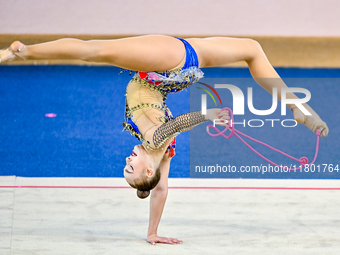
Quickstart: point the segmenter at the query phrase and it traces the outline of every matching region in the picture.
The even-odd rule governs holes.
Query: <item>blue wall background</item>
[[[127,73],[119,74],[119,69],[114,67],[60,66],[0,66],[0,119],[1,123],[0,132],[0,175],[13,175],[29,177],[122,177],[122,170],[125,164],[125,157],[130,155],[132,148],[138,141],[127,132],[121,132],[124,112],[124,97],[126,85],[131,77]],[[177,156],[173,159],[170,177],[190,177],[190,131],[178,136],[176,152]],[[334,113],[338,114],[339,107],[336,101],[329,101],[327,107],[319,111],[326,111],[320,113],[330,126],[332,136],[321,143],[322,150],[332,152],[330,141],[340,142],[336,127],[337,119],[333,121],[332,117]],[[340,77],[340,69],[293,69],[277,69],[282,77]],[[168,97],[168,104],[175,116],[190,111],[190,90],[196,88],[192,88]],[[223,78],[227,77],[242,78],[250,77],[248,70],[243,68],[212,68],[203,70],[207,78]],[[336,85],[328,85],[334,99],[339,95]],[[311,132],[312,139],[306,140],[307,146],[313,148],[315,139]],[[46,112],[58,114],[54,119],[45,117]],[[317,178],[338,178],[339,175],[333,174]],[[331,154],[334,158],[339,151],[337,146]],[[315,87],[318,93],[325,93],[322,87]],[[245,147],[236,141],[238,147],[245,151]],[[299,178],[315,178],[311,176],[303,175]],[[310,150],[306,149],[302,154],[310,154]],[[251,153],[247,152],[244,157],[250,157]],[[194,129],[200,132],[201,126]],[[328,111],[331,104],[333,112]],[[292,144],[288,142],[281,148]],[[291,178],[285,176],[280,178]]]

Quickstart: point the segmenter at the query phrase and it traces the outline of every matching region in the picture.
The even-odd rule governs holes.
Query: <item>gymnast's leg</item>
[[[69,59],[108,63],[119,67],[137,71],[163,71],[171,69],[181,63],[185,55],[185,47],[181,41],[173,37],[161,35],[149,35],[122,39],[106,40],[92,40],[86,41],[67,38],[39,44],[25,46],[19,42],[14,42],[11,46],[12,51],[19,57],[25,59]]]
[[[224,66],[235,62],[242,61],[246,62],[253,77],[258,84],[271,94],[272,92],[272,87],[278,87],[278,98],[281,99],[281,88],[286,88],[287,86],[279,76],[268,60],[259,43],[251,39],[242,39],[222,37],[213,37],[211,38],[199,39],[197,38],[187,39],[190,44],[195,48],[200,62],[200,67],[205,67]],[[305,125],[314,132],[319,128],[323,129],[321,136],[324,137],[328,135],[328,128],[325,122],[323,122],[317,113],[307,104],[302,105],[313,115],[305,115],[294,105],[287,105],[293,112],[295,120],[299,123]],[[293,93],[287,93],[287,99],[297,99],[298,97]]]

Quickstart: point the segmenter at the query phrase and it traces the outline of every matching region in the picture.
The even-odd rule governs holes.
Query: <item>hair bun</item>
[[[137,196],[142,199],[147,198],[149,196],[150,192],[148,189],[147,191],[141,190],[137,190]]]

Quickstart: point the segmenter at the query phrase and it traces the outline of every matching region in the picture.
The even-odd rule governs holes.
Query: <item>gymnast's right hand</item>
[[[183,241],[179,240],[175,238],[173,238],[161,237],[156,234],[153,234],[148,236],[147,240],[150,244],[155,245],[157,243],[173,244],[182,244]]]
[[[225,110],[222,111],[222,109],[218,108],[207,109],[206,119],[208,119],[215,123],[217,125],[223,126],[227,126],[228,125],[224,123],[226,123],[230,120],[229,111]],[[222,121],[217,121],[217,120],[221,120]]]

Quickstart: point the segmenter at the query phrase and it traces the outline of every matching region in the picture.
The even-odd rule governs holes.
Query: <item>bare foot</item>
[[[325,137],[328,135],[329,131],[327,124],[323,121],[321,119],[314,111],[310,112],[313,114],[311,115],[304,115],[301,111],[301,110],[296,107],[295,106],[292,110],[293,112],[294,118],[298,123],[303,124],[308,128],[314,132],[315,133],[319,128],[321,131],[321,137]]]

